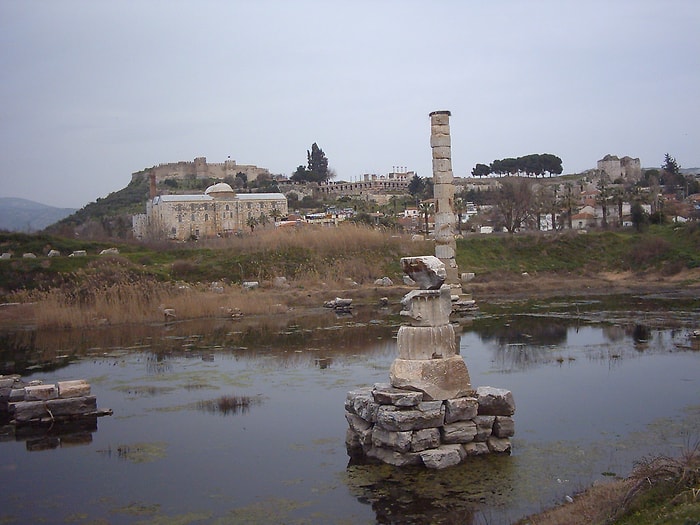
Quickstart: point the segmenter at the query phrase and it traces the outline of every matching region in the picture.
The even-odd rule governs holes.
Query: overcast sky
[[[565,174],[591,169],[604,154],[639,157],[644,167],[659,167],[667,151],[684,167],[700,167],[700,2],[696,0],[343,0],[149,1],[0,0],[0,196],[25,198],[60,207],[80,207],[127,185],[133,172],[158,164],[205,156],[209,162],[222,162],[228,158],[290,176],[315,141],[324,151],[339,180],[357,180],[365,173],[387,174],[395,165],[431,177],[429,112],[450,109],[454,176],[466,176],[475,164],[533,153],[551,153],[562,157]]]

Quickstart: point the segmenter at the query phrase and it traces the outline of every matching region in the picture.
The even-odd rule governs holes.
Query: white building
[[[288,214],[287,198],[281,193],[266,193],[236,194],[229,184],[221,182],[208,187],[203,194],[183,195],[157,195],[148,201],[145,214],[135,215],[132,221],[135,238],[166,238],[176,240],[225,236],[244,230],[248,227],[248,220],[252,217],[259,221],[267,219],[271,222]]]

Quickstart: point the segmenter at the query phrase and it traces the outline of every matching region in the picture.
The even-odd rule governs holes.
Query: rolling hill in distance
[[[29,233],[39,231],[76,212],[75,208],[59,208],[47,205],[21,198],[7,197],[0,197],[0,230]]]

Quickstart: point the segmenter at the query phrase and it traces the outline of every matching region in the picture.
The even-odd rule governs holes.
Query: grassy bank
[[[651,270],[670,275],[683,269],[700,267],[700,227],[696,224],[677,226],[655,226],[640,234],[632,230],[591,232],[584,234],[570,231],[554,234],[526,235],[487,235],[472,236],[458,242],[457,262],[460,268],[468,268],[478,274],[485,275],[494,272],[556,272],[647,271]]]
[[[581,493],[566,504],[518,521],[517,525],[662,525],[688,524],[694,525],[700,521],[700,448],[696,445],[677,458],[661,456],[641,460],[628,478],[596,485]]]

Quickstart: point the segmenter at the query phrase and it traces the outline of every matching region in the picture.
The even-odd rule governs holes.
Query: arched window
[[[205,214],[204,219],[206,221],[210,220],[209,219],[209,218],[208,214]]]

